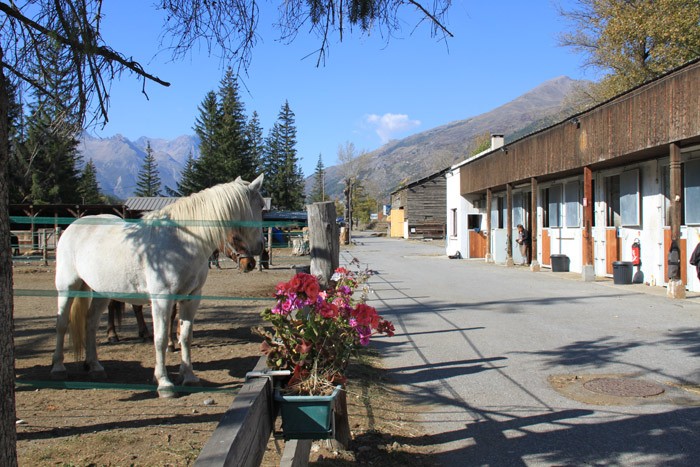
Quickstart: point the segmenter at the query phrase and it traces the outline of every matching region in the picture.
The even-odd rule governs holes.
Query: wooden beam
[[[680,240],[682,187],[681,182],[681,159],[680,146],[676,143],[670,143],[670,168],[669,172],[670,178],[671,216],[671,237],[672,241],[676,241]]]
[[[491,217],[492,205],[492,191],[490,187],[486,191],[486,249],[485,261],[490,261],[492,257],[491,248],[492,219]]]
[[[593,265],[593,237],[592,232],[593,210],[593,186],[592,171],[590,167],[584,167],[583,172],[584,176],[583,191],[583,253],[583,265]]]
[[[275,416],[273,412],[273,388],[271,379],[264,377],[247,380],[243,385],[195,462],[195,466],[205,467],[234,466],[256,467],[260,465],[268,442],[273,429],[273,424]],[[254,370],[260,371],[267,368],[265,357],[261,357]]]
[[[513,228],[513,222],[512,217],[513,211],[512,188],[512,184],[508,183],[506,186],[506,192],[507,200],[506,198],[507,210],[506,208],[507,216],[507,222],[506,226],[507,232],[507,259],[512,259],[513,255],[513,246],[512,244],[513,240],[512,236]]]
[[[295,439],[286,441],[282,456],[280,462],[280,467],[303,467],[308,466],[308,462],[310,457],[310,452],[312,444],[312,440],[298,440]]]
[[[531,177],[531,203],[530,216],[531,252],[531,262],[537,262],[538,254],[538,243],[537,239],[538,231],[538,218],[537,214],[538,210],[538,183],[536,177]]]

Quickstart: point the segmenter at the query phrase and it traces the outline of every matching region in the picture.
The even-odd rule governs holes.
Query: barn
[[[449,169],[444,170],[408,184],[392,192],[391,196],[390,233],[391,237],[397,237],[417,239],[445,239],[445,213],[446,185],[445,174]]]

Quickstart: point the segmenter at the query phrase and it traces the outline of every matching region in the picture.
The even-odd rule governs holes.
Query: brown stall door
[[[551,242],[549,233],[549,229],[543,229],[542,232],[541,250],[542,252],[542,265],[551,265],[551,251],[550,242]]]
[[[606,273],[609,275],[613,275],[613,262],[620,260],[620,245],[619,240],[617,236],[617,228],[608,228],[605,235],[606,247]]]
[[[470,230],[469,233],[469,258],[486,258],[486,238],[483,233]]]

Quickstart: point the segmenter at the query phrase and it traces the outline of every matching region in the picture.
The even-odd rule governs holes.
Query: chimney
[[[504,146],[504,135],[502,134],[492,134],[491,137],[491,150],[494,150]]]

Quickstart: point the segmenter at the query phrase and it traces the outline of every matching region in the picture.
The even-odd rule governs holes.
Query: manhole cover
[[[646,381],[632,379],[618,378],[597,378],[584,383],[583,387],[591,391],[602,394],[623,397],[647,397],[654,396],[664,393],[664,388],[658,384]]]

